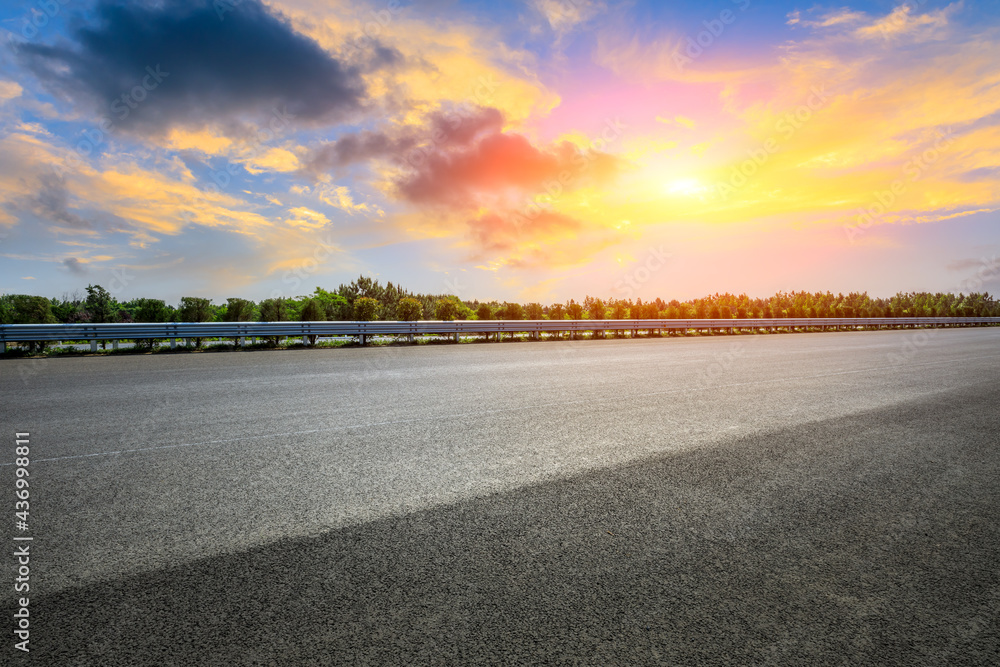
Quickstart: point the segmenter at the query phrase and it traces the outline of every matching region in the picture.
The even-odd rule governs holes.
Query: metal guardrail
[[[89,341],[95,349],[97,341],[156,339],[182,340],[194,338],[232,338],[239,339],[265,337],[302,337],[306,341],[315,336],[343,336],[358,337],[363,345],[369,336],[442,334],[455,336],[479,334],[528,333],[535,338],[542,332],[627,331],[651,331],[684,332],[688,331],[804,329],[902,328],[1000,325],[1000,318],[977,317],[957,318],[924,317],[920,318],[758,318],[734,319],[516,320],[394,321],[353,322],[335,321],[313,322],[262,322],[57,324],[0,325],[0,340],[4,352],[9,342],[58,341]]]

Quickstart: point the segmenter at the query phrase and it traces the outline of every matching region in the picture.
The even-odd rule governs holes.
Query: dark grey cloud
[[[64,259],[62,263],[72,274],[80,276],[85,275],[88,271],[84,263],[80,262],[78,258],[72,257]]]
[[[430,115],[431,138],[434,143],[446,147],[463,146],[471,143],[483,133],[500,131],[504,122],[504,118],[501,112],[494,108],[481,107],[467,113],[438,111]]]
[[[365,93],[359,70],[335,59],[313,40],[295,31],[285,18],[255,0],[225,5],[224,13],[210,0],[167,0],[155,3],[101,1],[95,10],[96,21],[73,29],[70,43],[56,45],[26,44],[19,53],[24,64],[50,88],[92,107],[120,127],[160,132],[173,125],[219,124],[235,118],[258,122],[277,108],[303,122],[312,123],[340,121],[361,107]],[[378,62],[394,63],[394,54],[386,49],[374,55]]]
[[[391,136],[384,132],[365,131],[358,133],[346,135],[335,141],[327,143],[313,150],[306,161],[307,170],[314,173],[324,172],[343,168],[355,163],[376,159],[389,157],[406,152],[416,145],[417,139],[413,133],[402,133],[398,136]]]
[[[375,159],[390,159],[401,164],[422,160],[424,152],[450,149],[469,145],[484,134],[499,132],[503,125],[504,119],[501,112],[493,108],[477,107],[463,110],[439,111],[430,114],[423,125],[390,131],[368,131],[347,135],[314,149],[306,161],[306,170],[314,174],[343,168],[353,164]]]
[[[30,203],[30,206],[34,213],[40,217],[49,221],[67,225],[71,227],[84,229],[91,228],[92,224],[69,208],[69,198],[65,183],[65,178],[55,173],[48,173],[40,175],[38,189]]]
[[[982,267],[986,262],[982,259],[965,258],[967,259],[960,259],[949,262],[946,266],[949,270],[956,271],[966,271],[970,269],[976,269]]]

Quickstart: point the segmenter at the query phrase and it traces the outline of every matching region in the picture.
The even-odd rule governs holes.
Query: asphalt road
[[[399,664],[675,664],[996,665],[1000,651],[1000,328],[903,331],[240,352],[0,361],[3,506],[13,515],[14,432],[31,433],[31,654],[15,652],[10,629],[0,649],[0,664],[88,665]],[[4,617],[14,613],[15,559],[5,557]]]

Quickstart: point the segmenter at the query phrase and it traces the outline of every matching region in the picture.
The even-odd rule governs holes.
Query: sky
[[[686,2],[535,0],[516,2],[278,0],[10,1],[0,7],[0,292],[62,297],[99,283],[118,298],[243,297],[293,297],[336,287],[362,274],[421,292],[471,299],[551,303],[575,297],[691,299],[723,291],[761,296],[790,290],[864,292],[1000,290],[1000,2],[729,0]]]

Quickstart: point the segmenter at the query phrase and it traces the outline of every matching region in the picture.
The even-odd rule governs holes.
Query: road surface
[[[13,515],[14,432],[30,432],[31,544],[31,663],[80,665],[403,664],[996,664],[1000,653],[1000,328],[967,329],[269,351],[0,361],[5,439],[0,478]],[[15,613],[15,560],[6,558],[5,615]],[[8,632],[0,664],[22,664]]]

